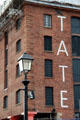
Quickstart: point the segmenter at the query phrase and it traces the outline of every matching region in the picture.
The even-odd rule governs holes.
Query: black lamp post
[[[25,53],[18,59],[20,70],[20,72],[23,72],[25,77],[24,76],[24,80],[22,82],[24,85],[24,120],[28,120],[28,87],[29,81],[27,79],[27,74],[31,69],[32,62],[33,60],[32,56],[31,56],[26,53]]]

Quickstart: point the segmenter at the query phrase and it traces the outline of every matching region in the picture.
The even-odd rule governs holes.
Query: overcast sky
[[[64,2],[71,3],[75,4],[80,5],[80,0],[50,0],[51,1],[55,1]],[[2,4],[5,0],[0,0],[0,4]],[[9,0],[6,0],[7,1]],[[49,0],[48,0],[48,1],[49,1]]]
[[[53,0],[53,1],[57,1],[61,2],[70,3],[78,5],[80,5],[80,0]],[[51,1],[52,1],[52,0],[51,0]]]
[[[0,0],[0,6],[2,4],[4,0]]]
[[[0,5],[2,5],[4,1],[9,1],[7,0],[0,0]]]

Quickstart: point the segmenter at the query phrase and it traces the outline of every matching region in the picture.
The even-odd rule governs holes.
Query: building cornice
[[[57,2],[51,2],[38,0],[25,0],[26,2],[34,4],[38,4],[48,6],[61,8],[68,9],[80,10],[80,6],[70,4]]]
[[[78,10],[79,11],[80,10],[80,6],[72,4],[67,3],[63,3],[55,1],[50,2],[52,1],[42,0],[24,0],[22,1],[27,3],[40,5],[50,7],[54,7],[63,9],[67,9]],[[0,18],[2,16],[9,7],[12,3],[13,4],[14,1],[18,2],[15,0],[8,0],[11,2],[7,4],[9,5],[4,4],[1,6],[0,7]]]

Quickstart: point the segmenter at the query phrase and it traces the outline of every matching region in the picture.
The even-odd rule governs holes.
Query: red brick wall
[[[73,116],[74,109],[73,100],[73,90],[72,71],[72,65],[71,46],[71,26],[70,19],[71,13],[68,11],[62,11],[63,15],[67,17],[64,21],[64,32],[60,32],[60,19],[58,19],[56,13],[54,9],[53,9],[42,7],[41,8],[36,6],[33,8],[33,6],[27,6],[26,11],[28,12],[27,15],[27,25],[28,31],[27,29],[28,35],[28,40],[30,41],[28,45],[29,45],[29,53],[33,53],[32,54],[34,57],[33,69],[34,75],[36,74],[33,79],[34,80],[35,94],[36,95],[35,102],[36,110],[40,112],[49,112],[53,109],[53,105],[52,107],[49,107],[45,106],[45,96],[44,98],[45,92],[45,86],[55,87],[54,88],[54,104],[57,111],[62,113],[63,118],[66,118],[66,113],[68,113],[67,116],[67,118],[72,118]],[[53,61],[53,77],[52,79],[48,78],[45,78],[44,73],[44,60],[47,59],[52,59]],[[44,49],[44,35],[47,35],[52,36],[53,40],[53,51],[51,52],[45,52]],[[44,14],[48,14],[52,15],[52,27],[51,29],[45,28],[43,26],[43,16]],[[68,51],[69,56],[68,57],[63,53],[62,53],[58,56],[57,57],[57,52],[61,41],[62,39],[65,43],[66,47]],[[63,90],[67,90],[68,92],[69,93],[63,96],[68,98],[68,101],[64,102],[64,104],[66,104],[70,107],[68,108],[61,108],[60,91]],[[68,66],[68,69],[64,70],[66,71],[65,74],[66,81],[64,84],[62,81],[62,69],[58,67],[60,66],[58,65],[64,65]],[[29,18],[29,22],[28,24],[28,20]],[[34,11],[32,10],[34,9]],[[33,48],[32,46],[33,44]]]
[[[22,55],[24,51],[25,52],[26,52],[33,56],[34,59],[31,72],[28,74],[28,78],[30,81],[29,85],[29,89],[35,90],[34,91],[35,95],[35,99],[33,100],[29,100],[29,111],[34,111],[34,110],[38,112],[50,112],[53,108],[53,106],[48,106],[48,108],[45,104],[45,86],[49,86],[54,88],[53,95],[54,93],[54,104],[57,111],[62,113],[62,117],[65,118],[73,118],[74,111],[73,94],[73,90],[72,69],[72,63],[71,42],[71,19],[70,21],[71,16],[76,16],[74,15],[80,16],[78,12],[71,11],[61,10],[64,16],[66,16],[66,19],[64,19],[64,30],[62,33],[60,30],[60,19],[56,17],[58,16],[54,8],[50,8],[41,6],[35,6],[26,4],[24,7],[24,18],[22,18],[21,30],[20,28],[17,32],[15,26],[11,31],[10,29],[9,34],[8,55],[9,53],[8,62],[8,69],[9,73],[8,77],[9,81],[8,89],[4,90],[4,41],[4,37],[0,42],[0,104],[0,118],[5,118],[8,116],[13,116],[21,113],[25,110],[23,109],[24,103],[23,105],[24,99],[24,92],[21,91],[21,102],[20,106],[15,104],[16,96],[16,92],[19,88],[23,88],[24,87],[21,82],[24,78],[23,74],[22,76],[16,79],[16,69],[17,61],[18,57]],[[45,78],[44,73],[44,60],[46,59],[52,59],[53,61],[53,77],[51,78]],[[44,51],[44,35],[47,35],[52,36],[52,48],[52,52],[48,52]],[[52,15],[52,28],[44,28],[43,23],[43,16],[44,14],[48,14]],[[69,56],[68,55],[67,57],[65,53],[60,53],[59,57],[58,55],[57,57],[57,53],[61,40],[63,40],[66,46]],[[61,102],[60,91],[63,90],[67,90],[68,93],[63,96],[69,99],[63,103],[69,106],[68,108],[62,108],[61,106]],[[65,69],[65,77],[66,81],[64,84],[62,81],[62,69],[58,67],[60,66],[58,65],[65,65],[69,67]],[[8,95],[9,104],[8,105],[8,109],[4,110],[3,107],[3,96]],[[21,39],[21,51],[20,53],[16,53],[16,41],[18,40]]]

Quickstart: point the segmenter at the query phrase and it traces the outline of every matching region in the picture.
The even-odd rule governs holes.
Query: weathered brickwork
[[[56,109],[56,111],[62,113],[62,118],[73,118],[74,116],[74,102],[73,87],[72,66],[72,56],[71,27],[71,16],[79,16],[80,18],[80,12],[73,11],[71,10],[61,9],[62,15],[66,17],[63,21],[64,25],[64,29],[62,33],[60,30],[61,27],[60,20],[57,16],[59,16],[59,15],[56,11],[57,8],[52,8],[44,6],[33,5],[29,4],[25,4],[24,7],[24,17],[22,18],[20,30],[16,30],[15,26],[9,31],[8,50],[8,89],[4,89],[4,85],[5,59],[4,36],[3,38],[0,42],[0,119],[5,118],[7,118],[7,116],[12,116],[21,114],[24,110],[24,93],[25,92],[21,91],[21,104],[17,105],[16,104],[16,92],[19,88],[23,88],[24,87],[21,82],[24,78],[24,77],[23,73],[19,78],[16,78],[16,67],[18,58],[25,52],[33,56],[34,59],[31,72],[29,72],[28,76],[28,80],[30,81],[29,85],[29,89],[34,90],[35,97],[34,101],[29,99],[28,105],[29,109],[29,111],[34,111],[42,113],[48,112],[52,112],[53,106],[46,106],[45,103],[45,87],[53,87],[54,103],[54,105]],[[53,60],[53,77],[51,78],[45,78],[44,71],[44,61],[45,59],[49,59]],[[52,36],[52,52],[48,52],[44,51],[44,37],[45,35],[50,36]],[[43,18],[44,14],[50,14],[52,17],[52,28],[46,28],[44,27]],[[60,52],[58,56],[57,53],[61,42],[61,40],[63,40],[67,49],[68,55],[68,56],[64,53]],[[61,105],[61,98],[60,94],[61,90],[65,90],[68,92],[63,94],[64,98],[68,98],[69,99],[63,101],[65,105],[68,105],[68,108],[62,108]],[[65,69],[65,84],[62,80],[62,68],[59,67],[59,65],[64,65],[69,67]],[[3,109],[3,99],[5,95],[8,95],[8,107],[7,109]],[[16,43],[20,38],[21,40],[21,51],[18,53],[16,53]],[[62,49],[64,49],[63,46]]]

